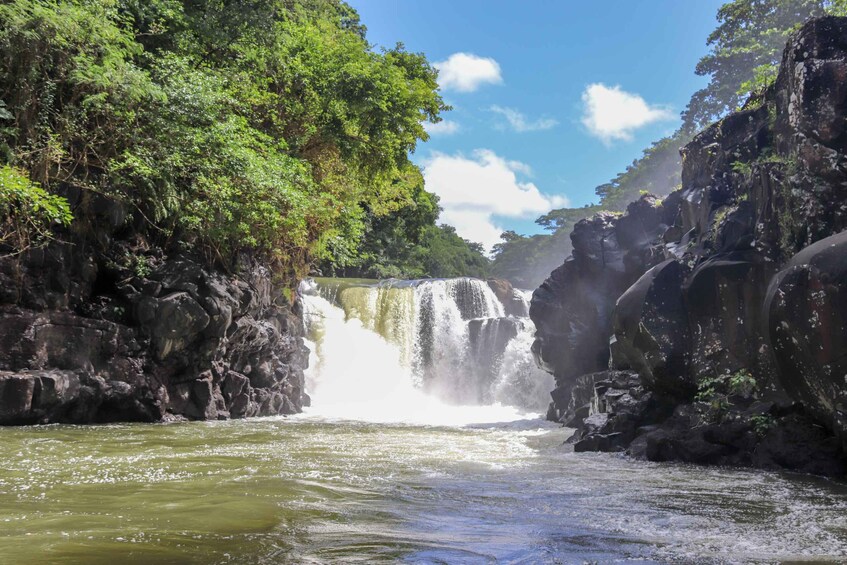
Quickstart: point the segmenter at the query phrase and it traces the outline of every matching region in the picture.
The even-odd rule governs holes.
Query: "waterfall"
[[[494,402],[509,403],[528,408],[539,410],[545,410],[550,400],[550,391],[555,388],[555,382],[552,375],[538,368],[532,356],[529,352],[534,340],[535,326],[527,317],[523,323],[515,338],[509,341],[503,353],[493,393]]]
[[[301,287],[306,328],[313,354],[307,374],[307,383],[314,407],[329,415],[356,417],[374,415],[407,421],[411,412],[451,412],[450,407],[485,406],[514,415],[518,411],[543,411],[549,401],[552,381],[547,374],[535,368],[530,351],[534,329],[529,318],[505,316],[503,306],[486,282],[469,278],[405,281],[370,281],[350,279],[321,279],[305,281]]]

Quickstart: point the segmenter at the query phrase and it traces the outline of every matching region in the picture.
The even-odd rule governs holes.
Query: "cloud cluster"
[[[443,119],[442,121],[435,123],[425,123],[424,126],[425,130],[431,135],[452,135],[456,133],[461,129],[458,123],[454,121]]]
[[[498,84],[502,82],[501,69],[496,60],[479,56],[469,53],[457,52],[444,61],[434,63],[435,68],[439,71],[438,83],[445,90],[455,90],[459,92],[472,92],[485,84]]]
[[[623,91],[620,86],[608,86],[601,83],[595,83],[587,86],[582,95],[583,107],[582,122],[589,132],[607,144],[620,140],[628,141],[632,139],[635,130],[655,122],[671,120],[676,117],[669,108],[648,104],[640,95]]]
[[[506,120],[511,128],[517,132],[523,132],[545,130],[553,128],[558,124],[557,120],[550,118],[541,118],[534,120],[528,120],[523,113],[511,108],[494,105],[489,108],[493,112],[502,115]]]
[[[459,155],[434,154],[424,165],[424,176],[427,190],[438,194],[443,211],[440,220],[455,227],[459,235],[469,240],[482,243],[488,252],[499,241],[503,228],[498,225],[495,217],[510,218],[526,218],[545,213],[551,209],[569,205],[565,197],[545,195],[531,182],[522,182],[517,176],[529,172],[528,166],[519,162],[509,161],[486,149],[475,150],[471,158]]]

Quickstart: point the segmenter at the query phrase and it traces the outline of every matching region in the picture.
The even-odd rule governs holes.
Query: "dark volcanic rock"
[[[762,403],[752,404],[747,403],[729,408],[719,421],[712,419],[707,408],[702,404],[680,405],[673,415],[659,426],[652,427],[630,444],[629,455],[654,461],[680,461],[700,464],[750,466],[768,469],[784,469],[829,476],[843,476],[847,470],[844,455],[835,438],[796,407],[785,407]]]
[[[812,244],[793,257],[786,266],[772,281],[767,296],[766,307],[770,343],[776,359],[782,384],[791,395],[801,401],[819,418],[838,433],[847,445],[847,338],[847,231]]]
[[[688,269],[677,260],[671,259],[650,269],[618,299],[614,314],[614,334],[612,347],[616,352],[616,365],[626,364],[636,370],[647,385],[656,390],[684,397],[696,389],[696,383],[691,380],[688,369],[691,337],[681,288]]]
[[[734,373],[741,369],[748,369],[765,389],[771,387],[773,370],[763,333],[763,312],[762,307],[768,280],[773,270],[773,264],[757,250],[749,250],[718,253],[700,263],[683,284],[683,289],[691,331],[690,368],[689,382],[696,383],[715,375]]]
[[[622,217],[603,213],[577,224],[572,234],[574,252],[533,295],[530,312],[538,331],[533,349],[539,365],[557,377],[550,416],[578,429],[574,439],[578,450],[624,450],[647,459],[782,468],[832,475],[844,474],[847,442],[847,183],[847,18],[826,17],[808,22],[788,41],[775,85],[742,109],[702,131],[683,150],[682,187],[660,203],[648,196],[631,205]],[[621,370],[631,382],[618,382],[602,373],[608,367]]]
[[[225,276],[184,255],[171,260],[163,256],[151,262],[158,265],[144,278],[118,265],[111,252],[124,253],[117,240],[112,251],[75,257],[61,243],[22,257],[18,267],[26,284],[36,280],[44,267],[65,274],[44,273],[45,284],[20,287],[18,304],[0,304],[0,424],[59,422],[157,421],[174,416],[203,419],[294,413],[303,407],[304,370],[309,355],[303,344],[299,310],[277,295],[268,270],[257,263],[243,267],[240,276]],[[0,261],[0,278],[11,269],[8,259]],[[94,265],[81,270],[71,265]]]
[[[579,375],[602,370],[608,367],[612,314],[618,297],[648,269],[666,258],[654,241],[667,227],[664,220],[675,215],[675,210],[662,206],[655,197],[644,197],[629,206],[626,215],[601,213],[576,225],[572,234],[573,254],[534,292],[530,308],[530,315],[537,328],[533,351],[539,366],[552,373],[559,387],[568,387],[573,379]],[[560,412],[568,407],[556,404]]]
[[[574,443],[574,451],[624,451],[641,431],[642,427],[661,420],[669,415],[672,405],[666,399],[646,390],[643,386],[638,374],[630,371],[610,371],[592,374],[593,390],[590,402],[580,409],[590,413],[581,423],[576,421],[577,431],[569,441]]]
[[[507,279],[492,279],[487,280],[488,285],[503,305],[506,316],[523,317],[528,316],[528,306],[525,300]]]

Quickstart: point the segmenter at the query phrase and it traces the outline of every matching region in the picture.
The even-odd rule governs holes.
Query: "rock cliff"
[[[661,201],[645,195],[620,216],[604,213],[579,223],[572,232],[573,254],[535,291],[529,312],[538,330],[533,348],[538,364],[557,378],[550,415],[579,429],[574,438],[577,450],[622,450],[651,459],[782,467],[827,474],[845,473],[843,453],[847,440],[847,238],[847,108],[847,19],[830,17],[809,21],[787,44],[776,83],[762,97],[748,101],[746,107],[703,131],[683,151],[682,187]]]
[[[309,357],[301,336],[302,326],[297,302],[289,300],[263,264],[245,258],[232,274],[209,266],[209,261],[174,247],[166,252],[134,232],[120,203],[104,197],[67,190],[72,207],[96,218],[94,234],[65,233],[47,247],[0,259],[0,424],[25,424],[55,422],[158,421],[177,418],[216,419],[296,413],[304,403],[303,372]]]

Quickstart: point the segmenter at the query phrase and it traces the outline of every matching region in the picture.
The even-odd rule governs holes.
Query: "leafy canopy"
[[[59,195],[78,190],[94,192],[127,204],[145,236],[165,243],[179,241],[204,249],[224,265],[245,249],[271,259],[281,272],[301,276],[315,258],[332,265],[359,262],[363,237],[376,231],[395,231],[398,237],[417,237],[422,227],[402,228],[424,201],[421,171],[408,159],[418,141],[428,139],[423,123],[438,121],[446,107],[437,91],[436,72],[423,55],[406,51],[402,45],[376,53],[364,38],[366,30],[355,11],[340,0],[147,0],[14,0],[0,5],[0,159],[47,191]],[[420,221],[434,229],[437,204],[429,202]],[[87,222],[86,210],[75,210],[77,224]],[[4,217],[23,211],[4,207]]]

